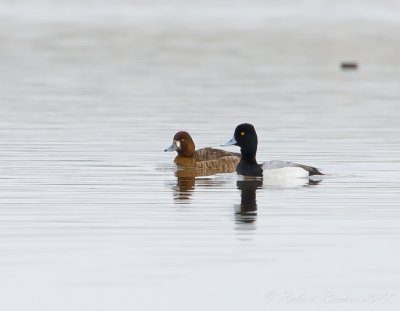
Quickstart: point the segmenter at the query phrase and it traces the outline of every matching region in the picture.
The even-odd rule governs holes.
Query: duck
[[[238,175],[261,177],[266,174],[270,177],[284,177],[289,178],[294,177],[305,178],[314,175],[324,175],[318,169],[314,167],[287,161],[281,161],[277,160],[269,161],[259,164],[256,160],[256,156],[258,144],[258,139],[256,131],[253,125],[248,123],[238,124],[235,130],[233,138],[221,146],[226,146],[235,145],[240,147],[241,154],[241,158],[236,168]]]
[[[195,145],[193,140],[189,133],[185,131],[179,131],[174,135],[172,145],[164,150],[166,152],[171,152],[175,151],[179,154],[175,157],[174,162],[181,168],[190,168],[195,169],[196,175],[201,175],[202,176],[220,173],[231,173],[236,171],[236,167],[240,160],[241,155],[238,153],[225,151],[225,150],[210,148],[209,147],[201,149],[195,150]]]

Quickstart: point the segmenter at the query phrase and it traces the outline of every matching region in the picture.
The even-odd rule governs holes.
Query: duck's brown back
[[[228,173],[236,171],[236,167],[240,160],[240,154],[236,153],[228,152],[223,150],[210,148],[206,148],[197,150],[194,157],[196,162],[196,168],[208,171],[212,174],[221,173]]]
[[[196,161],[200,161],[217,160],[224,157],[232,156],[240,158],[241,157],[240,153],[228,152],[224,150],[218,149],[208,148],[204,148],[202,149],[196,150],[194,157]]]
[[[209,175],[220,173],[229,173],[234,172],[236,171],[236,167],[240,160],[241,159],[235,156],[227,156],[217,159],[218,160],[198,161],[196,163],[196,169],[200,169],[203,170]]]

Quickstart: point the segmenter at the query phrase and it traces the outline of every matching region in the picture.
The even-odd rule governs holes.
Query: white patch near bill
[[[175,141],[176,146],[179,148],[181,147],[180,141]]]

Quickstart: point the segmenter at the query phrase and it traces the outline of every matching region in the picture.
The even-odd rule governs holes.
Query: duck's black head
[[[256,156],[258,141],[257,135],[255,129],[253,125],[246,123],[244,123],[237,126],[234,133],[234,140],[236,141],[235,145],[239,146],[241,149],[242,158],[252,161],[256,162]]]
[[[223,145],[238,145],[241,149],[241,160],[237,166],[237,170],[238,174],[249,176],[262,176],[262,169],[260,165],[256,162],[256,156],[258,141],[257,135],[254,126],[250,124],[244,123],[237,126],[234,133],[234,137],[228,142]]]

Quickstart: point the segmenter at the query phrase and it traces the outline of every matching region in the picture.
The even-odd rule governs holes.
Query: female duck
[[[237,126],[234,133],[234,137],[222,146],[235,145],[241,147],[241,159],[236,169],[238,174],[248,176],[263,176],[263,173],[285,175],[285,177],[307,177],[313,175],[323,175],[317,168],[287,161],[267,161],[262,164],[258,164],[256,160],[256,156],[258,141],[257,135],[254,126],[250,124],[245,123]]]
[[[181,131],[175,134],[172,145],[163,151],[177,151],[178,154],[175,158],[174,162],[181,167],[194,168],[208,171],[202,173],[207,173],[212,174],[234,172],[240,160],[240,154],[212,148],[206,148],[195,150],[195,145],[189,133]]]

